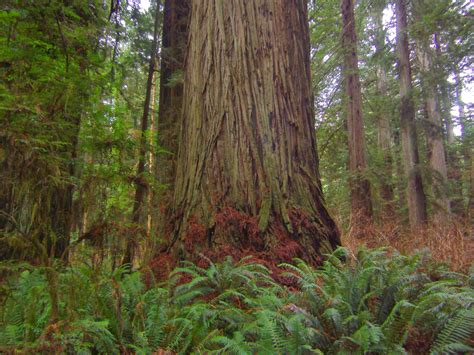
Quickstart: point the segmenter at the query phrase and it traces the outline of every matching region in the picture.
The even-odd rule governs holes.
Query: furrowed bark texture
[[[385,105],[379,105],[377,116],[377,144],[383,156],[385,173],[380,187],[380,192],[383,202],[383,217],[393,217],[395,213],[394,198],[394,190],[392,178],[393,164],[392,154],[391,150],[392,138],[389,112],[385,109]],[[378,92],[381,97],[381,103],[388,99],[388,83],[387,70],[386,66],[383,62],[384,49],[385,45],[385,32],[383,28],[383,6],[373,14],[374,21],[377,29],[375,42],[377,61],[376,67],[377,75],[377,86]]]
[[[228,248],[233,251],[268,252],[283,250],[291,245],[298,245],[286,257],[300,256],[311,262],[318,262],[321,254],[333,250],[340,242],[336,227],[324,206],[317,169],[317,161],[310,81],[309,44],[306,2],[302,0],[253,0],[214,1],[192,0],[184,84],[183,117],[174,196],[175,216],[173,246],[183,255],[195,255],[205,249],[223,253]],[[276,259],[285,257],[276,255]]]
[[[362,114],[362,102],[357,55],[357,42],[355,26],[354,9],[354,4],[353,0],[342,0],[341,6],[343,23],[342,44],[344,55],[344,76],[347,105],[346,118],[348,134],[349,168],[351,176],[350,180],[351,192],[352,223],[355,227],[360,226],[365,226],[372,216],[372,204],[371,199],[370,184],[365,174],[367,169],[364,130]]]
[[[409,58],[409,49],[407,31],[407,19],[406,4],[405,0],[396,0],[397,38],[398,65],[400,85],[400,116],[401,138],[402,149],[405,173],[408,182],[407,187],[407,197],[410,225],[413,227],[425,223],[427,219],[426,202],[421,176],[419,169],[419,160],[415,119],[415,111],[413,99],[411,75],[411,70]]]

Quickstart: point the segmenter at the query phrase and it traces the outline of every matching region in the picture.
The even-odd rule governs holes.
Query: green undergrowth
[[[183,354],[195,353],[216,354],[421,354],[425,353],[438,354],[471,352],[474,327],[474,276],[450,272],[445,266],[432,262],[428,255],[403,256],[388,250],[360,250],[354,258],[348,256],[346,249],[340,248],[327,258],[322,267],[314,269],[300,260],[279,266],[292,287],[276,283],[265,266],[251,262],[249,258],[236,262],[229,258],[204,268],[185,262],[171,274],[167,282],[146,287],[142,273],[130,271],[125,267],[113,271],[91,267],[85,263],[71,267],[50,269],[20,264],[3,263],[0,299],[0,352],[95,354],[127,353],[148,354],[161,350]]]

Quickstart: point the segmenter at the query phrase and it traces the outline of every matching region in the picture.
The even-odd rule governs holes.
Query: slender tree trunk
[[[407,197],[410,225],[413,227],[418,226],[426,222],[427,218],[426,205],[426,198],[424,193],[421,175],[419,168],[419,160],[416,128],[411,76],[411,71],[407,30],[407,19],[406,4],[405,0],[396,0],[397,38],[398,65],[400,85],[400,120],[401,138],[404,166],[405,173],[407,178]]]
[[[183,113],[174,197],[173,239],[169,245],[178,256],[194,257],[201,252],[213,258],[231,254],[237,257],[249,254],[274,260],[287,260],[298,255],[313,263],[319,262],[322,253],[329,252],[340,244],[338,232],[324,205],[318,177],[310,75],[309,42],[306,1],[242,0],[224,1],[192,0],[184,81]]]
[[[147,229],[146,233],[147,237],[151,237],[154,231],[154,219],[153,212],[157,209],[155,205],[156,198],[155,190],[153,189],[149,194],[148,192],[147,211]],[[155,74],[153,78],[151,94],[151,107],[150,112],[151,118],[150,127],[150,131],[152,135],[157,133],[157,129],[156,108],[155,110],[156,102],[156,83],[157,77]],[[150,152],[148,161],[150,174],[156,177],[158,171],[156,161],[156,154],[158,150],[156,146],[156,140],[152,139]],[[155,63],[155,68],[157,67],[157,63]]]
[[[432,191],[435,201],[435,214],[437,219],[445,217],[450,211],[450,203],[447,194],[447,171],[446,156],[443,138],[443,127],[436,90],[436,82],[433,78],[432,54],[428,44],[419,38],[417,41],[417,56],[421,71],[422,81],[422,88],[425,108],[428,121],[426,129],[429,152],[428,156],[431,170],[431,185]]]
[[[367,170],[364,129],[362,114],[362,102],[357,53],[357,42],[355,26],[354,9],[354,4],[353,0],[342,0],[341,6],[343,23],[342,44],[344,52],[344,63],[343,67],[347,106],[346,116],[348,135],[349,163],[351,194],[352,218],[354,226],[359,230],[366,225],[372,216],[372,206],[370,188],[370,183],[365,175]]]
[[[154,24],[154,29],[152,47],[151,49],[145,98],[143,114],[141,122],[141,135],[139,149],[139,159],[135,181],[136,189],[132,217],[132,222],[136,227],[137,231],[138,232],[128,238],[124,257],[122,263],[133,263],[135,249],[136,247],[136,237],[140,232],[139,224],[145,198],[147,193],[148,185],[144,176],[145,172],[145,168],[147,151],[147,140],[148,122],[150,109],[150,105],[156,61],[159,26],[159,11],[160,7],[158,2],[156,9]]]
[[[391,147],[392,137],[390,126],[389,112],[385,109],[384,105],[379,105],[377,115],[377,139],[378,147],[382,154],[384,162],[384,175],[381,187],[381,196],[384,204],[383,211],[383,215],[387,217],[393,217],[395,212],[393,183],[392,179],[393,163]],[[384,56],[385,38],[385,32],[383,26],[383,7],[381,7],[374,13],[374,20],[376,28],[376,33],[375,44],[377,61],[376,65],[377,77],[377,87],[379,95],[384,99],[388,98],[387,88],[388,86],[387,71],[386,66],[383,61]]]

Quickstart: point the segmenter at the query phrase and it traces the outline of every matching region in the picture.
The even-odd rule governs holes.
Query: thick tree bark
[[[362,114],[362,102],[357,53],[357,42],[355,26],[354,9],[354,0],[342,0],[341,6],[343,23],[342,44],[344,52],[344,63],[343,67],[347,106],[346,116],[348,135],[349,164],[351,193],[352,220],[353,226],[357,229],[366,225],[372,216],[372,206],[370,188],[370,183],[365,175],[367,170],[364,129]]]
[[[157,4],[155,15],[153,39],[150,56],[143,114],[141,122],[141,134],[139,148],[139,160],[135,180],[136,187],[132,217],[132,222],[136,227],[137,233],[136,233],[128,238],[124,257],[122,263],[133,263],[137,240],[136,237],[140,232],[139,224],[148,188],[148,184],[144,177],[147,152],[147,136],[150,106],[154,75],[155,71],[159,28],[159,4]]]
[[[407,188],[407,197],[410,225],[413,227],[418,226],[426,222],[427,218],[426,205],[426,198],[424,193],[421,175],[419,169],[419,160],[416,128],[411,76],[411,71],[407,30],[407,19],[406,4],[405,0],[396,0],[397,36],[398,65],[400,85],[400,118],[401,138],[404,166],[405,173],[408,181]]]
[[[277,260],[288,260],[298,255],[311,262],[318,262],[322,253],[330,252],[340,243],[337,228],[324,206],[318,173],[310,79],[309,42],[306,1],[302,0],[242,0],[224,1],[192,0],[185,71],[183,111],[174,198],[173,238],[170,242],[171,249],[180,256],[192,257],[202,252],[213,258],[229,254],[239,257],[247,253]]]
[[[393,164],[392,153],[391,149],[392,137],[390,125],[389,112],[385,109],[384,105],[379,105],[377,115],[377,145],[382,154],[384,162],[384,174],[380,189],[380,194],[383,201],[383,217],[393,217],[395,212],[394,199],[394,191],[392,178]],[[376,28],[375,44],[377,61],[376,65],[377,77],[377,87],[379,95],[384,99],[388,99],[388,86],[387,69],[384,63],[385,32],[383,26],[383,6],[375,11],[373,16]]]

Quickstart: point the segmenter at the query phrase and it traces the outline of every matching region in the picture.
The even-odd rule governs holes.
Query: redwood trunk
[[[415,112],[413,99],[411,75],[411,69],[409,57],[409,49],[407,31],[407,19],[406,4],[405,0],[397,0],[396,4],[398,64],[400,87],[400,117],[401,139],[403,157],[405,174],[407,178],[407,197],[410,225],[413,227],[418,226],[426,222],[427,218],[426,205],[426,199],[423,188],[422,180],[419,168],[419,160],[415,119]]]
[[[191,4],[188,44],[185,69],[183,112],[174,196],[175,217],[171,245],[180,256],[195,256],[200,252],[217,257],[229,254],[240,256],[251,254],[274,260],[286,260],[299,256],[311,262],[318,262],[322,253],[331,252],[340,242],[336,227],[324,206],[318,175],[310,78],[309,41],[306,1],[302,0],[244,0],[222,1],[194,0]]]
[[[181,120],[183,93],[182,75],[184,67],[184,62],[187,40],[187,31],[189,7],[189,0],[166,0],[164,4],[160,80],[160,99],[158,127],[158,143],[161,149],[158,158],[158,164],[159,168],[158,173],[159,182],[166,186],[164,195],[161,199],[162,203],[169,202],[169,196],[172,191],[172,186],[175,175],[178,146],[179,124]]]
[[[348,134],[349,162],[351,195],[352,215],[352,223],[358,229],[363,226],[365,226],[372,216],[372,207],[369,181],[365,175],[367,168],[365,146],[365,140],[362,113],[362,102],[357,53],[357,42],[355,26],[354,9],[354,4],[353,0],[342,0],[341,6],[343,23],[342,44],[344,52],[344,73],[347,107],[346,117]]]

